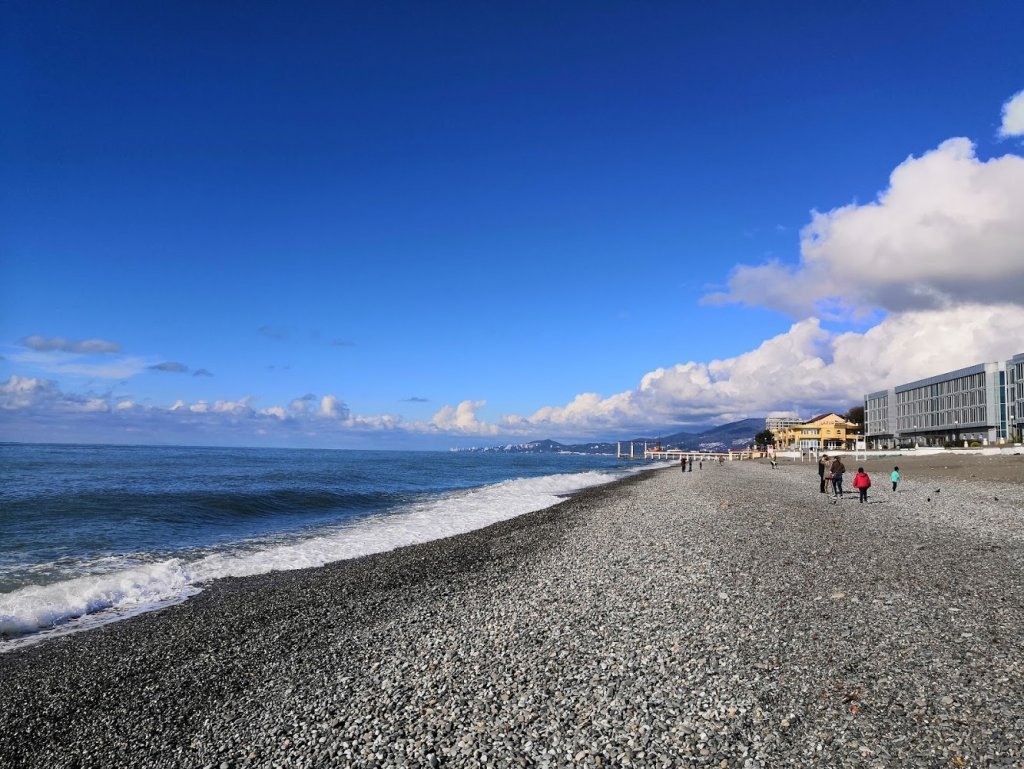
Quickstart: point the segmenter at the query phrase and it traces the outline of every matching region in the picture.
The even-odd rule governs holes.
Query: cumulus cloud
[[[207,430],[248,429],[252,434],[340,436],[346,434],[392,432],[426,436],[614,438],[631,432],[779,413],[806,415],[827,408],[843,408],[860,403],[864,393],[983,361],[1004,359],[1020,351],[1024,338],[1024,308],[1017,305],[974,305],[891,314],[866,331],[831,332],[816,318],[804,319],[742,355],[705,362],[691,361],[652,370],[639,378],[635,388],[605,397],[595,393],[582,393],[563,406],[546,406],[524,416],[509,415],[494,423],[479,418],[483,400],[469,400],[439,409],[430,421],[406,422],[394,415],[366,416],[352,414],[342,400],[333,394],[295,398],[288,406],[272,405],[256,409],[252,395],[234,400],[178,400],[166,408],[138,404],[128,399],[62,393],[55,381],[15,375],[0,386],[0,409],[69,419],[142,420],[158,435],[163,430]]]
[[[315,410],[313,404],[316,399],[316,395],[308,393],[291,401],[288,406],[288,410],[294,414],[300,414],[311,413]]]
[[[350,414],[345,421],[346,427],[354,430],[371,432],[405,430],[412,432],[423,432],[422,423],[406,423],[398,416],[385,414],[381,415],[365,416]]]
[[[63,392],[57,382],[47,379],[14,375],[0,385],[0,427],[5,437],[17,435],[24,439],[39,440],[57,435],[87,435],[89,440],[107,440],[117,436],[138,436],[146,433],[165,441],[168,436],[200,442],[219,442],[231,437],[244,443],[254,436],[275,438],[279,441],[306,440],[313,436],[333,441],[352,436],[404,430],[408,434],[423,434],[437,429],[426,430],[422,424],[404,424],[400,417],[390,415],[354,416],[339,397],[329,394],[318,399],[311,395],[295,399],[292,404],[303,404],[299,409],[274,405],[256,409],[254,396],[217,400],[198,399],[192,403],[180,398],[167,407],[140,403],[124,396],[104,395],[80,395]]]
[[[448,405],[439,410],[433,417],[430,424],[435,428],[443,431],[469,435],[496,435],[500,430],[497,425],[478,420],[476,412],[485,405],[486,401],[480,400],[474,401],[466,400],[461,402],[454,408]]]
[[[727,291],[706,297],[707,302],[734,302],[771,307],[801,318],[811,315],[834,317],[878,309],[895,312],[981,303],[1024,303],[1024,263],[1020,245],[1024,240],[1024,158],[1012,154],[984,161],[977,158],[970,140],[956,137],[918,158],[910,157],[891,174],[889,185],[874,202],[863,205],[851,204],[825,213],[813,212],[811,221],[801,232],[799,265],[791,266],[775,261],[759,266],[740,266],[731,274]]]
[[[34,333],[20,341],[23,346],[38,352],[60,352],[80,354],[94,354],[115,353],[121,351],[121,346],[116,343],[99,339],[91,339],[77,340],[60,337],[45,337]]]
[[[250,416],[255,413],[250,404],[255,399],[251,396],[246,396],[237,401],[223,400],[218,400],[214,402],[211,410],[215,413],[226,414],[230,414],[236,416]]]
[[[14,375],[5,382],[0,384],[0,409],[9,411],[42,409],[57,413],[92,413],[109,411],[110,407],[105,399],[90,395],[79,395],[63,393],[56,382],[47,379]]]
[[[187,366],[179,362],[169,361],[151,365],[147,368],[151,370],[176,373],[185,373],[189,370]]]
[[[255,399],[251,396],[246,396],[237,401],[221,400],[210,402],[204,399],[199,400],[192,404],[188,405],[179,400],[171,407],[170,411],[186,411],[196,414],[219,414],[240,417],[252,416],[256,413],[250,404]]]
[[[53,397],[58,391],[56,383],[51,380],[13,375],[4,383],[0,385],[0,408],[12,410],[26,408],[36,403]]]
[[[1004,103],[1002,109],[1002,122],[998,133],[1001,138],[1024,136],[1024,90],[1020,90]]]
[[[234,416],[247,416],[268,415],[282,418],[287,415],[282,407],[272,407],[258,411],[253,408],[254,396],[247,396],[234,400],[225,399],[210,401],[202,399],[189,403],[182,399],[175,400],[169,407],[145,406],[130,399],[107,396],[82,396],[63,392],[56,381],[40,378],[13,375],[6,382],[0,383],[0,408],[10,410],[59,407],[65,410],[88,411],[125,411],[143,409],[152,412],[204,414],[216,414]],[[346,410],[343,403],[334,396],[325,396],[322,402],[322,411],[316,415],[336,418]]]
[[[980,362],[1006,359],[1024,345],[1024,308],[1014,305],[966,305],[948,310],[920,310],[888,316],[866,332],[830,333],[814,317],[795,323],[789,330],[763,342],[756,349],[735,357],[706,363],[692,362],[657,369],[644,375],[635,389],[604,398],[591,394],[580,395],[563,407],[545,407],[528,416],[509,416],[503,421],[508,429],[521,432],[585,435],[605,434],[614,429],[657,427],[711,419],[725,421],[779,411],[806,415],[823,407],[839,408],[860,403],[865,393]]]
[[[321,399],[319,411],[320,415],[332,419],[347,419],[349,416],[349,410],[345,404],[333,395],[326,395]]]

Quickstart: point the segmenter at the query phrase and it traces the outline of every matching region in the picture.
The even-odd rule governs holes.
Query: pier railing
[[[665,449],[658,447],[650,447],[647,443],[627,442],[624,448],[621,442],[617,442],[617,455],[618,459],[641,460],[662,460],[679,461],[684,458],[693,458],[697,460],[702,458],[715,459],[721,458],[728,461],[764,458],[770,456],[767,451],[752,449],[744,449],[717,451],[700,451],[680,449]]]

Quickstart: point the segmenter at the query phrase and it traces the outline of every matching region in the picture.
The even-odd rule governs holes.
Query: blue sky
[[[437,448],[538,438],[628,437],[633,431],[854,405],[865,389],[1024,350],[1018,220],[1024,221],[1024,190],[1014,96],[1024,89],[1024,7],[1020,3],[782,4],[316,4],[166,3],[27,3],[8,5],[0,34],[0,96],[7,108],[0,143],[0,439]]]

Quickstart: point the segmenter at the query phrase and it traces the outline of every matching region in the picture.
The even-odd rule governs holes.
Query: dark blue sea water
[[[73,630],[187,598],[212,579],[311,566],[456,534],[553,504],[567,493],[611,480],[630,470],[612,457],[451,452],[407,452],[34,445],[0,444],[0,651],[53,632]]]

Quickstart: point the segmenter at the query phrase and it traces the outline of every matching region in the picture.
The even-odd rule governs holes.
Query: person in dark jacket
[[[833,461],[830,467],[830,471],[832,476],[833,496],[840,498],[844,495],[842,486],[845,467],[838,455]]]
[[[826,493],[826,473],[829,462],[829,458],[827,454],[823,454],[818,461],[818,472],[820,480],[820,493]]]

